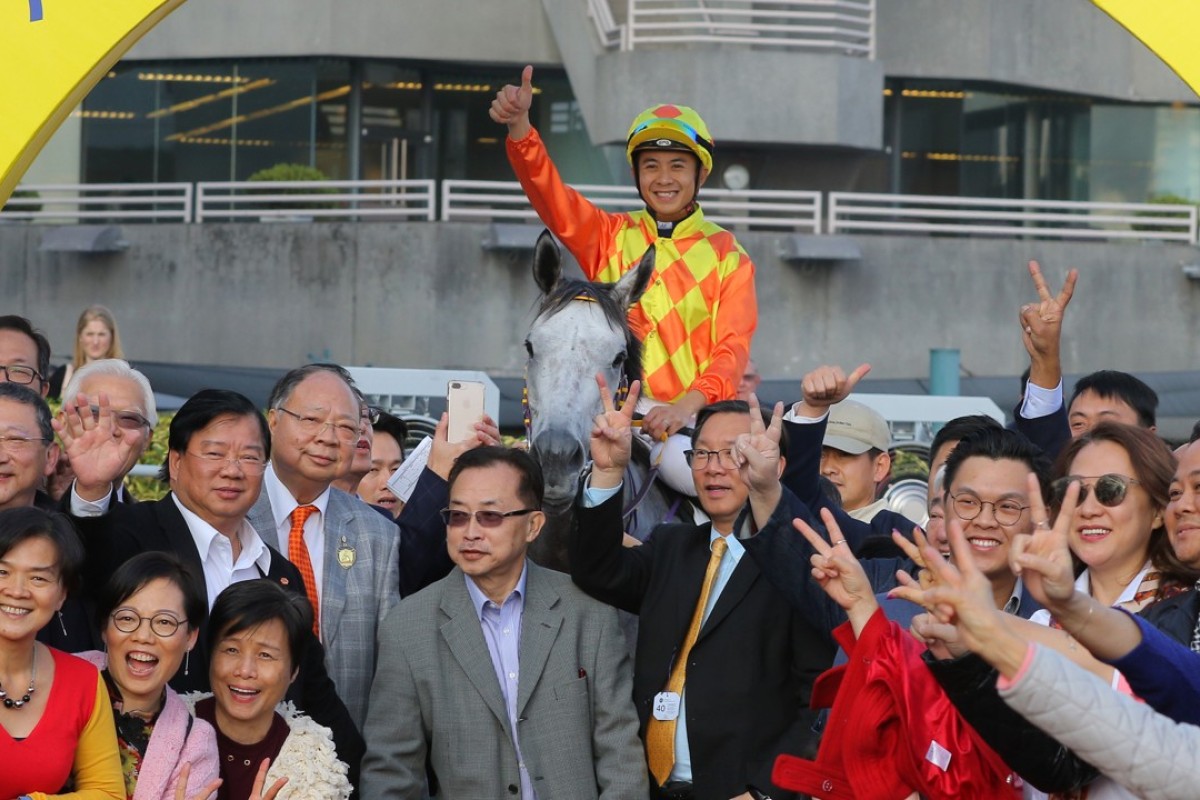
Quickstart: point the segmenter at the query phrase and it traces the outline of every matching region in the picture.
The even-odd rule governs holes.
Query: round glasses
[[[1088,484],[1082,476],[1069,475],[1055,480],[1051,485],[1054,506],[1061,506],[1065,499],[1067,490],[1072,482],[1080,482],[1081,488],[1076,505],[1082,505],[1090,492],[1094,492],[1097,502],[1106,507],[1116,507],[1126,499],[1129,484],[1141,483],[1136,479],[1118,474],[1104,474]]]
[[[979,517],[985,506],[991,506],[993,517],[998,525],[1009,527],[1018,523],[1025,512],[1030,506],[1022,505],[1015,500],[1007,499],[996,502],[984,501],[973,494],[966,492],[951,496],[951,504],[957,516],[964,521],[972,521]]]
[[[138,630],[144,620],[149,622],[151,631],[158,637],[167,638],[172,637],[186,620],[179,620],[173,615],[162,611],[149,618],[143,617],[132,610],[127,608],[121,608],[109,616],[116,630],[125,633],[132,633]]]

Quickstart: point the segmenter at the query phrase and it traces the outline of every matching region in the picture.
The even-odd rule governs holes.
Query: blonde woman
[[[63,387],[68,386],[75,370],[92,361],[103,359],[124,357],[117,325],[113,313],[103,305],[91,305],[83,311],[77,321],[73,360],[55,373],[51,378],[51,396],[59,396]]]

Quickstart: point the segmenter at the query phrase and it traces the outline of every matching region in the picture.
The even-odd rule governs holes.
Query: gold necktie
[[[686,678],[686,666],[690,652],[698,637],[707,603],[710,596],[727,543],[723,536],[713,542],[701,592],[688,630],[671,670],[667,685],[664,690],[682,696]],[[674,744],[677,720],[658,720],[652,716],[647,727],[646,742],[650,770],[659,787],[665,783],[675,762]]]

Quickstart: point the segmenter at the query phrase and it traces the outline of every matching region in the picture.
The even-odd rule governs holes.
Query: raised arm
[[[804,503],[815,510],[825,506],[819,484],[821,452],[829,407],[847,398],[861,379],[871,370],[870,365],[864,363],[847,376],[838,365],[822,365],[806,374],[801,382],[802,401],[794,404],[785,418],[789,435],[789,446],[786,455],[787,461],[782,477],[783,484]]]
[[[1078,275],[1077,270],[1070,270],[1058,295],[1052,295],[1036,261],[1029,261],[1028,268],[1039,302],[1022,305],[1019,314],[1022,341],[1030,358],[1030,377],[1025,390],[1025,397],[1015,415],[1016,428],[1044,451],[1049,458],[1054,459],[1071,437],[1062,394],[1061,338],[1066,309],[1073,295]]]
[[[537,130],[532,126],[529,115],[533,96],[533,67],[527,65],[523,70],[520,85],[505,85],[492,102],[489,114],[493,120],[507,126],[506,150],[510,163],[528,198],[542,221],[574,256],[589,279],[593,281],[604,265],[601,255],[625,217],[602,211],[565,183],[550,158]]]

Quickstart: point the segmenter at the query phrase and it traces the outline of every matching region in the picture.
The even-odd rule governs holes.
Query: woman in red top
[[[36,633],[47,624],[58,624],[54,617],[77,582],[84,555],[77,536],[66,517],[29,507],[0,511],[0,765],[0,798],[49,798],[67,792],[79,800],[124,800],[125,794],[112,714],[105,686],[95,666],[36,642]],[[10,438],[3,445],[8,448],[23,441]]]

